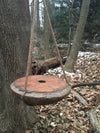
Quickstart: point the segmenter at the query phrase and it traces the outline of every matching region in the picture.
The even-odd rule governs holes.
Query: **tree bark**
[[[39,0],[37,0],[37,24],[38,30],[40,27],[40,20],[39,7]]]
[[[30,29],[29,12],[29,8],[28,1],[26,0],[21,1],[19,0],[1,0],[0,3],[0,62],[1,60],[0,69],[0,133],[25,133],[25,129],[27,128],[35,122],[36,115],[34,111],[33,112],[33,107],[30,107],[23,103],[23,102],[13,95],[10,89],[10,84],[15,80],[25,75],[27,59],[28,51],[29,37]]]
[[[65,69],[70,72],[72,72],[74,68],[74,65],[77,59],[78,51],[80,50],[82,43],[81,45],[81,40],[84,29],[86,22],[88,14],[89,8],[90,0],[83,0],[82,7],[80,15],[79,23],[78,23],[75,35],[73,40],[73,44],[69,55],[65,65]]]
[[[34,8],[34,0],[32,0],[31,5],[31,24],[32,26],[32,21]]]
[[[47,58],[51,57],[50,50],[49,40],[50,38],[50,30],[49,23],[48,23],[46,11],[45,12],[44,16],[45,14],[44,19],[44,41],[45,55],[45,59],[49,59]],[[46,4],[48,8],[48,12],[50,13],[50,1],[48,0],[46,0]]]

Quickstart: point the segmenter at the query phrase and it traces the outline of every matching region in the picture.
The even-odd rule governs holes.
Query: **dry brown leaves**
[[[91,125],[90,125],[88,113],[89,109],[94,108],[99,120],[100,120],[100,103],[99,105],[100,99],[100,86],[92,86],[90,87],[87,86],[83,87],[78,87],[74,89],[76,91],[89,102],[88,106],[84,106],[77,101],[74,95],[70,94],[67,97],[56,104],[41,106],[37,106],[35,107],[36,111],[38,114],[39,118],[39,122],[38,122],[34,125],[33,129],[35,133],[86,133],[91,132]],[[72,85],[85,82],[89,82],[100,81],[100,58],[98,54],[94,54],[96,55],[88,55],[88,59],[86,56],[79,57],[75,66],[76,73],[79,73],[79,71],[81,76],[77,76],[73,78],[70,78],[70,82]]]

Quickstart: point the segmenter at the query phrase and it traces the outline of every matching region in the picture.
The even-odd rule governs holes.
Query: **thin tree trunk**
[[[39,31],[40,25],[40,20],[39,7],[39,0],[37,0],[37,26]]]
[[[69,55],[65,65],[65,70],[70,71],[68,72],[72,72],[74,68],[74,65],[77,59],[78,51],[80,50],[82,43],[81,45],[81,40],[84,29],[86,22],[88,14],[89,8],[90,0],[83,0],[82,7],[80,15],[79,23],[78,23],[75,35],[73,41],[73,46],[72,47]]]
[[[19,99],[13,95],[10,89],[10,84],[15,80],[25,75],[27,59],[28,52],[29,36],[30,31],[29,10],[28,1],[26,0],[21,1],[19,0],[1,0],[0,3],[0,63],[0,112],[0,133],[25,133],[25,130],[28,126],[33,124],[36,117],[35,118],[36,115],[33,109],[33,107],[30,107],[26,105]]]
[[[69,5],[69,45],[67,55],[69,55],[71,49],[71,45],[72,33],[72,5],[73,7],[72,3],[70,7]]]
[[[49,42],[50,36],[50,29],[49,24],[47,18],[46,12],[45,11],[44,24],[44,40],[45,54],[45,59],[47,59],[51,56],[50,51],[50,47],[48,46],[50,46]],[[46,0],[46,2],[48,9],[49,14],[50,12],[50,4],[49,0]]]
[[[31,24],[32,26],[32,21],[34,8],[34,0],[31,2]]]

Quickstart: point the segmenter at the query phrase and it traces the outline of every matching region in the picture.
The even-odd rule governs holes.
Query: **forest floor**
[[[91,86],[79,87],[73,89],[80,94],[88,103],[88,106],[84,106],[77,100],[73,94],[69,94],[65,99],[63,99],[56,104],[44,105],[39,106],[35,106],[35,108],[39,118],[39,121],[35,124],[33,129],[35,133],[92,133],[91,128],[92,130],[91,126],[88,113],[91,108],[93,108],[94,109],[96,114],[99,121],[100,123],[100,87],[99,85],[97,86]],[[100,81],[100,53],[90,52],[79,52],[78,58],[76,63],[75,66],[75,73],[70,73],[66,72],[66,74],[67,78],[71,85],[74,85],[85,82],[91,82]],[[58,76],[56,77],[64,78],[62,71],[60,67],[57,68],[48,70],[49,71],[45,74],[47,75]]]

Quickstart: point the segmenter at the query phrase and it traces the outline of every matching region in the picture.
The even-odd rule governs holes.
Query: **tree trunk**
[[[41,33],[39,33],[40,31],[40,19],[39,6],[39,0],[37,0],[37,6],[36,13],[35,26],[35,37],[38,43],[39,34]]]
[[[81,40],[84,29],[86,22],[88,14],[89,7],[90,1],[91,0],[83,0],[82,7],[80,15],[79,23],[78,23],[75,35],[73,40],[73,44],[69,55],[65,65],[65,69],[70,72],[72,72],[74,68],[74,65],[77,59],[78,51],[80,50],[82,43],[81,45]]]
[[[34,8],[34,0],[32,0],[31,5],[31,24],[32,26],[32,21]]]
[[[15,80],[25,75],[27,59],[28,52],[29,36],[30,31],[29,10],[28,1],[26,0],[21,1],[19,0],[1,0],[0,3],[0,63],[0,112],[0,133],[25,133],[25,129],[31,125],[35,122],[36,115],[34,111],[33,112],[33,107],[30,107],[24,104],[24,102],[20,100],[12,94],[11,90],[10,89],[10,84]]]
[[[49,46],[50,33],[50,29],[49,24],[47,19],[47,15],[45,11],[44,22],[44,41],[45,55],[45,59],[47,59],[51,56],[50,51],[50,46],[49,48],[50,44]],[[50,1],[48,0],[46,0],[46,2],[48,9],[49,14],[50,12]]]
[[[37,0],[37,23],[38,31],[40,28],[40,20],[39,7],[39,0]]]

